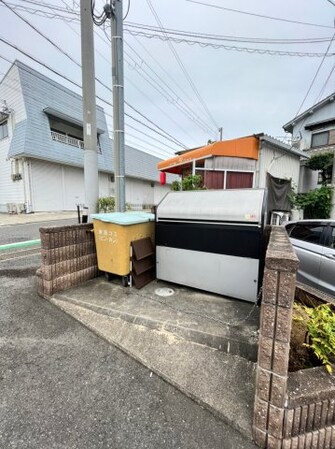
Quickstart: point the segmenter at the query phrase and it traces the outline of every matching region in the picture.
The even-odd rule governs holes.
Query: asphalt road
[[[256,447],[215,417],[131,358],[99,338],[70,317],[36,294],[34,273],[40,256],[36,255],[0,262],[0,448],[13,448],[53,449],[96,448],[131,449],[145,448],[160,449],[250,449]],[[31,230],[30,238],[34,238],[35,230]]]
[[[43,222],[32,223],[0,226],[0,245],[9,243],[18,242],[36,239],[40,238],[39,231],[39,227],[57,226],[77,224],[77,219],[66,219],[64,220],[58,220]]]

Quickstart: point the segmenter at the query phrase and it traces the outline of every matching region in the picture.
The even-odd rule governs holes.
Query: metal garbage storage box
[[[266,189],[237,189],[235,190],[213,190],[174,192],[168,193],[159,204],[156,211],[156,247],[157,279],[168,281],[256,303],[260,286],[264,260],[264,229],[266,221]]]
[[[128,276],[130,269],[130,246],[132,241],[138,240],[149,236],[153,242],[154,240],[155,218],[154,214],[143,212],[131,212],[117,213],[92,214],[97,254],[98,266],[99,270],[121,276]]]

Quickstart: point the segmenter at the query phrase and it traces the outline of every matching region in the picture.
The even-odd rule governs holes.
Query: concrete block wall
[[[262,448],[273,449],[325,449],[335,448],[335,415],[334,411],[335,395],[335,381],[325,373],[323,368],[312,369],[290,374],[288,370],[292,314],[296,283],[296,273],[299,263],[290,243],[284,228],[279,226],[273,226],[271,232],[270,239],[266,256],[263,284],[263,297],[261,309],[261,314],[254,411],[253,434],[255,442]]]
[[[41,244],[41,254],[42,262],[41,266],[37,271],[37,275],[38,291],[39,295],[45,298],[49,298],[55,293],[66,289],[98,276],[97,258],[92,224],[83,224],[81,225],[67,226],[44,228],[40,228]]]

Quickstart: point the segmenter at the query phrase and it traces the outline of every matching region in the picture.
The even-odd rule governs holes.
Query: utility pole
[[[112,57],[112,79],[113,101],[113,118],[114,138],[113,142],[114,156],[115,186],[115,210],[118,212],[125,212],[125,158],[124,115],[124,91],[123,58],[123,23],[122,0],[113,0],[113,10],[111,20]]]
[[[220,141],[222,141],[222,135],[223,129],[221,126],[219,129],[220,137]]]
[[[91,0],[80,0],[81,30],[81,47],[82,69],[82,85],[83,107],[83,121],[84,143],[84,174],[85,196],[85,203],[90,213],[96,212],[99,195],[98,166],[97,141],[96,110],[95,79],[94,51],[93,22],[91,12]]]

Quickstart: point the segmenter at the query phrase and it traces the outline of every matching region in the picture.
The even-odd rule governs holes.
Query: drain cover
[[[174,294],[174,290],[170,288],[159,288],[155,290],[155,294],[162,297],[166,297],[170,296]]]

